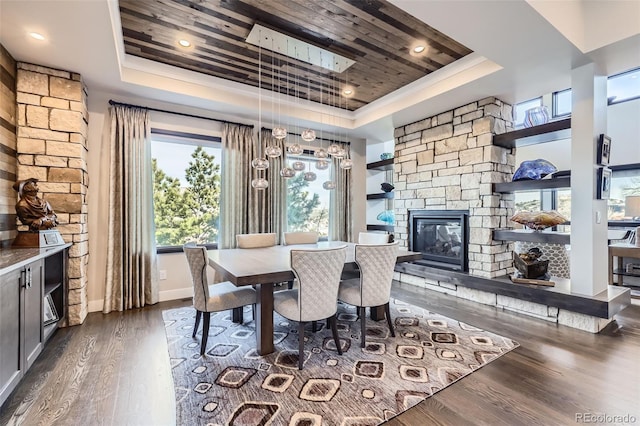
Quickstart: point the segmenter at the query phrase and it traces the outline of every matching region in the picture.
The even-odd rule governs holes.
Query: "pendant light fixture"
[[[350,170],[353,166],[353,162],[348,153],[348,147],[343,157],[340,162],[340,168],[344,170]],[[348,112],[349,109],[348,106],[348,102],[349,98],[354,92],[350,89],[348,90],[346,89],[341,91],[341,94],[343,94],[345,99],[345,108]],[[349,86],[349,81],[348,68],[346,73],[346,77],[347,89]],[[347,138],[347,133],[346,128],[344,134],[346,140]]]
[[[303,154],[304,150],[302,146],[299,143],[295,142],[287,147],[287,152],[292,155],[299,155]],[[297,76],[294,76],[294,101],[296,102],[296,106],[298,106],[299,98],[299,92]],[[295,57],[297,57],[297,49],[298,48],[294,47]],[[304,137],[303,138],[304,141]]]
[[[308,128],[301,132],[301,138],[306,142],[313,142],[316,138],[316,133],[313,129]],[[310,78],[308,73],[307,80],[308,91],[309,95],[307,96],[309,103],[311,100],[311,91]],[[308,62],[311,63],[310,53],[309,48],[307,48],[308,54]]]
[[[278,141],[287,137],[287,130],[280,125],[280,106],[281,102],[280,71],[280,58],[278,58],[277,84],[278,90],[278,126],[272,125],[272,136]],[[271,144],[265,148],[265,153],[268,157],[275,158],[282,155],[282,150],[279,145]],[[275,66],[275,52],[272,38],[272,76]],[[275,81],[272,85],[272,93],[276,86]],[[272,102],[272,117],[274,113],[273,100]],[[272,123],[273,125],[275,120],[272,119]],[[280,48],[278,48],[278,53],[280,53]],[[272,100],[276,97],[273,95]]]
[[[341,147],[334,142],[332,142],[329,146],[326,151],[329,155],[333,156],[340,148]],[[324,182],[323,183],[323,188],[326,190],[332,190],[336,188],[336,182],[330,179]],[[330,98],[328,103],[330,107],[332,102]],[[328,88],[327,92],[330,93]],[[334,107],[335,105],[335,100],[334,102]],[[333,79],[332,77],[332,81],[333,83]],[[335,121],[333,124],[335,125]]]
[[[265,178],[261,176],[261,173],[269,167],[269,163],[267,159],[262,156],[262,139],[261,130],[258,131],[258,157],[252,160],[251,164],[253,168],[257,170],[258,176],[254,179],[251,182],[252,187],[258,190],[265,190],[268,186],[268,182]],[[258,116],[259,122],[259,129],[261,129],[261,117],[262,117],[261,100],[261,45],[259,46],[258,75],[258,84],[259,112]]]

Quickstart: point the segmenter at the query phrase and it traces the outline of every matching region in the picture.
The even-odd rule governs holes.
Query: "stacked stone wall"
[[[394,206],[396,221],[394,233],[401,246],[408,246],[408,214],[410,209],[445,210],[469,210],[469,274],[490,279],[512,271],[512,244],[491,239],[493,230],[508,227],[508,220],[513,214],[514,200],[512,195],[503,195],[493,192],[493,184],[510,181],[515,168],[515,153],[510,149],[492,145],[493,135],[512,130],[512,107],[495,98],[489,97],[395,129],[395,148],[394,179],[395,191]]]
[[[0,247],[8,246],[17,235],[15,207],[16,199],[16,194],[12,187],[16,179],[16,170],[17,166],[16,157],[16,90],[15,86],[16,68],[16,62],[6,49],[0,44],[0,83],[0,204]]]
[[[18,63],[17,84],[18,127],[17,136],[17,179],[37,178],[42,197],[48,201],[56,212],[60,223],[58,229],[65,241],[73,244],[69,250],[68,325],[82,324],[88,312],[87,291],[88,240],[87,201],[88,178],[87,167],[87,132],[88,126],[87,91],[79,74],[25,63]]]

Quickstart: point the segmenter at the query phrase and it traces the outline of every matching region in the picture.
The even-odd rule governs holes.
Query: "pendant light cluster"
[[[274,158],[285,155],[285,166],[278,172],[282,178],[288,179],[294,177],[297,172],[302,172],[304,181],[311,182],[317,180],[317,174],[311,170],[311,159],[308,160],[308,165],[298,159],[290,165],[286,164],[286,155],[299,156],[304,153],[303,147],[296,142],[286,146],[286,152],[283,153],[279,145],[271,144],[265,147],[263,156],[262,152],[262,130],[259,130],[258,157],[252,160],[251,164],[254,169],[258,171],[258,176],[251,183],[252,187],[258,190],[264,190],[268,188],[269,184],[263,173],[269,166],[268,158]],[[347,151],[334,142],[325,150],[321,143],[318,149],[314,151],[316,170],[326,170],[330,167],[329,156],[340,159],[340,168],[349,170],[353,164],[351,159],[347,157]],[[280,122],[280,99],[281,91],[278,89],[278,124],[273,117],[272,136],[278,141],[285,140],[290,133]],[[261,88],[262,76],[261,67],[262,59],[261,50],[262,46],[258,45],[259,50],[258,67],[259,113],[259,128],[262,129],[262,115]],[[314,142],[317,138],[314,130],[307,128],[300,133],[301,139],[308,144]],[[325,190],[332,190],[336,188],[336,182],[329,180],[322,185]],[[300,99],[296,84],[295,93],[296,99]],[[280,72],[278,67],[277,81],[280,82]],[[322,105],[322,85],[320,95],[320,102]],[[288,89],[288,64],[286,74]],[[272,104],[272,113],[275,113],[275,108]],[[276,65],[272,63],[272,73]]]

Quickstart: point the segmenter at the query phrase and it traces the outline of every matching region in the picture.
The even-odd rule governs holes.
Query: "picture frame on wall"
[[[45,297],[43,305],[44,323],[45,326],[56,322],[59,320],[59,317],[54,303],[50,294]]]
[[[612,170],[606,167],[599,167],[597,174],[597,199],[609,199],[610,195]]]
[[[600,134],[598,139],[597,150],[597,164],[605,166],[609,164],[610,159],[611,143],[611,138],[604,134]]]

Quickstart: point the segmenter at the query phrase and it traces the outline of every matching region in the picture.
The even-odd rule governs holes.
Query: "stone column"
[[[88,176],[87,169],[87,130],[88,126],[87,91],[79,74],[25,63],[18,63],[17,82],[18,126],[17,136],[18,179],[37,178],[42,197],[48,201],[56,212],[60,222],[58,229],[66,242],[73,243],[69,251],[68,325],[82,324],[88,312],[87,287],[88,244],[87,201]]]

